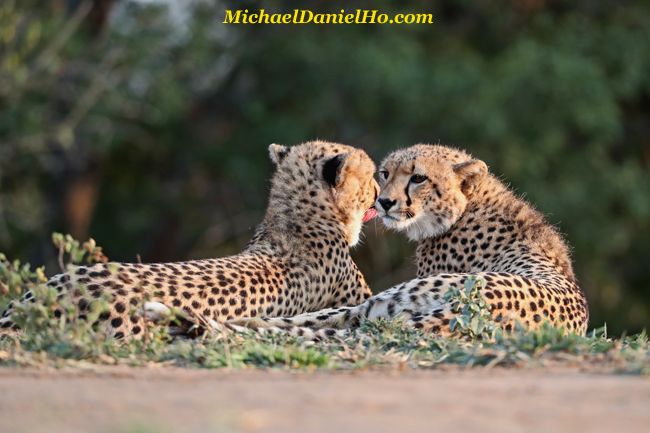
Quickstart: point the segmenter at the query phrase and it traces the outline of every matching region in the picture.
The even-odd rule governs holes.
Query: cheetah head
[[[464,212],[469,198],[487,174],[488,170],[484,162],[473,158],[463,151],[439,145],[426,145],[422,144],[395,151],[388,155],[382,163],[378,173],[381,190],[375,206],[385,226],[398,231],[404,231],[410,239],[415,241],[438,236],[448,231]]]
[[[362,224],[376,215],[374,204],[380,188],[374,178],[375,164],[363,150],[340,144],[321,141],[314,141],[290,147],[277,144],[269,145],[270,158],[277,167],[272,183],[270,207],[286,207],[285,215],[307,222],[322,219],[334,219],[343,224],[348,244],[352,247],[358,243]]]

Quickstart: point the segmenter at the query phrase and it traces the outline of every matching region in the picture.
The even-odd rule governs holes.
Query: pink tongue
[[[370,208],[364,213],[363,217],[362,222],[365,223],[371,220],[377,216],[377,212],[374,208]]]

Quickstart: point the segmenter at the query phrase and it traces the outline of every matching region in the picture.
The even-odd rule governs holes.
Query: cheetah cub
[[[513,329],[517,321],[529,329],[536,329],[545,321],[569,331],[584,335],[588,322],[587,303],[574,275],[568,249],[561,236],[531,205],[515,195],[496,177],[489,173],[486,164],[463,151],[439,145],[420,144],[393,152],[384,160],[379,171],[381,192],[375,206],[386,227],[405,233],[412,240],[417,241],[417,278],[389,289],[354,307],[333,308],[288,319],[261,319],[237,320],[236,324],[252,327],[280,327],[307,326],[313,328],[347,328],[356,326],[362,318],[373,319],[403,317],[406,325],[436,333],[448,334],[450,319],[454,316],[443,296],[450,287],[463,287],[466,280],[471,277],[484,280],[482,295],[491,308],[492,317],[506,330]]]
[[[276,169],[271,182],[270,198],[265,216],[244,251],[231,257],[162,264],[139,264],[117,263],[79,267],[52,278],[46,285],[73,296],[83,311],[92,299],[108,295],[111,309],[101,317],[110,334],[118,338],[137,336],[143,332],[142,321],[136,311],[146,295],[155,315],[157,309],[177,308],[189,317],[221,322],[238,317],[265,315],[291,315],[331,307],[360,303],[372,295],[363,277],[349,254],[349,248],[358,242],[362,223],[376,215],[373,205],[378,195],[378,185],[374,179],[375,165],[364,151],[345,145],[319,141],[314,141],[291,147],[273,144],[268,149]],[[14,327],[10,316],[14,305],[10,305],[0,321],[1,327]],[[26,294],[22,303],[34,298]]]

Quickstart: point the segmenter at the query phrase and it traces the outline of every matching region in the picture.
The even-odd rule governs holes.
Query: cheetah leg
[[[283,318],[268,318],[238,319],[231,323],[256,329],[274,327],[284,329],[296,327],[306,327],[314,329],[331,328],[349,328],[357,326],[362,319],[382,319],[404,318],[406,324],[433,332],[447,333],[451,314],[442,295],[452,286],[462,288],[467,278],[472,277],[485,281],[485,286],[479,290],[491,309],[492,316],[507,330],[514,329],[517,323],[521,323],[525,328],[536,329],[545,321],[581,334],[586,332],[588,314],[584,298],[572,282],[562,281],[556,276],[552,276],[548,282],[535,281],[515,274],[483,272],[475,274],[443,274],[411,280],[372,297],[358,306],[329,309]]]
[[[325,327],[340,328],[344,328],[348,327],[361,317],[362,313],[361,309],[365,303],[355,307],[326,308],[317,312],[300,314],[295,316],[289,317],[259,318],[261,317],[249,318],[238,318],[225,322],[230,326],[239,326],[251,329],[263,329],[267,328],[284,329],[289,329],[297,327],[322,328]]]
[[[441,308],[437,308],[425,313],[417,313],[412,315],[405,322],[405,327],[419,329],[426,333],[430,333],[445,337],[452,335],[449,325],[455,314],[446,306]]]
[[[143,307],[145,320],[150,321],[156,323],[165,321],[171,318],[173,314],[172,309],[164,304],[159,302],[152,302],[145,302]]]
[[[434,287],[434,283],[426,278],[418,278],[391,288],[370,298],[360,305],[353,307],[345,307],[324,309],[316,312],[302,314],[291,317],[267,318],[244,318],[232,320],[226,323],[255,329],[270,328],[290,329],[296,327],[303,327],[315,329],[330,328],[338,329],[358,326],[361,320],[392,319],[398,317],[403,318],[408,321],[413,314],[428,312],[442,307],[444,303],[440,296],[441,288]]]
[[[587,328],[588,312],[584,297],[573,281],[566,280],[556,274],[540,274],[537,281],[519,275],[506,273],[483,272],[475,274],[440,274],[410,281],[401,291],[408,292],[408,307],[404,307],[410,315],[405,324],[431,332],[446,335],[450,333],[448,326],[454,315],[441,297],[452,286],[462,288],[469,276],[485,283],[479,289],[482,296],[488,305],[493,318],[506,331],[515,330],[519,324],[526,329],[533,330],[538,329],[546,322],[569,331],[584,334]],[[429,293],[433,293],[433,297],[439,302],[437,304],[429,302]],[[426,306],[432,307],[427,311]]]

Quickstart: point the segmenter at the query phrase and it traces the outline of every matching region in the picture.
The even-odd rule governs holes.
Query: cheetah
[[[544,321],[578,334],[585,334],[588,322],[588,311],[586,299],[576,280],[568,249],[561,235],[528,203],[515,195],[496,177],[489,172],[486,164],[463,151],[440,145],[419,144],[390,153],[384,160],[378,173],[381,190],[375,206],[385,226],[405,234],[417,244],[417,278],[391,288],[374,296],[357,306],[344,306],[296,316],[292,318],[254,318],[234,320],[232,325],[256,328],[281,328],[304,327],[315,329],[329,328],[327,335],[340,335],[333,328],[353,328],[363,319],[403,318],[405,325],[441,335],[448,335],[453,314],[443,295],[451,286],[463,287],[468,277],[483,280],[481,294],[490,307],[492,316],[506,331],[513,330],[518,323],[531,330],[538,329]]]
[[[329,307],[358,304],[372,296],[363,276],[351,258],[349,249],[358,243],[362,224],[377,214],[373,206],[379,190],[374,177],[375,165],[364,151],[345,145],[321,141],[314,141],[290,147],[276,144],[269,145],[270,157],[275,166],[267,209],[263,221],[257,227],[251,240],[242,252],[230,257],[172,263],[148,264],[112,263],[78,267],[53,277],[47,284],[61,294],[70,293],[83,314],[93,299],[108,296],[110,309],[101,316],[100,322],[111,336],[118,338],[133,338],[143,334],[143,321],[135,309],[146,296],[155,316],[156,309],[177,309],[184,317],[201,318],[215,324],[239,317],[265,315],[292,315]],[[11,303],[0,320],[0,327],[16,328],[10,317],[14,307]],[[33,301],[33,294],[27,293],[21,302]]]

